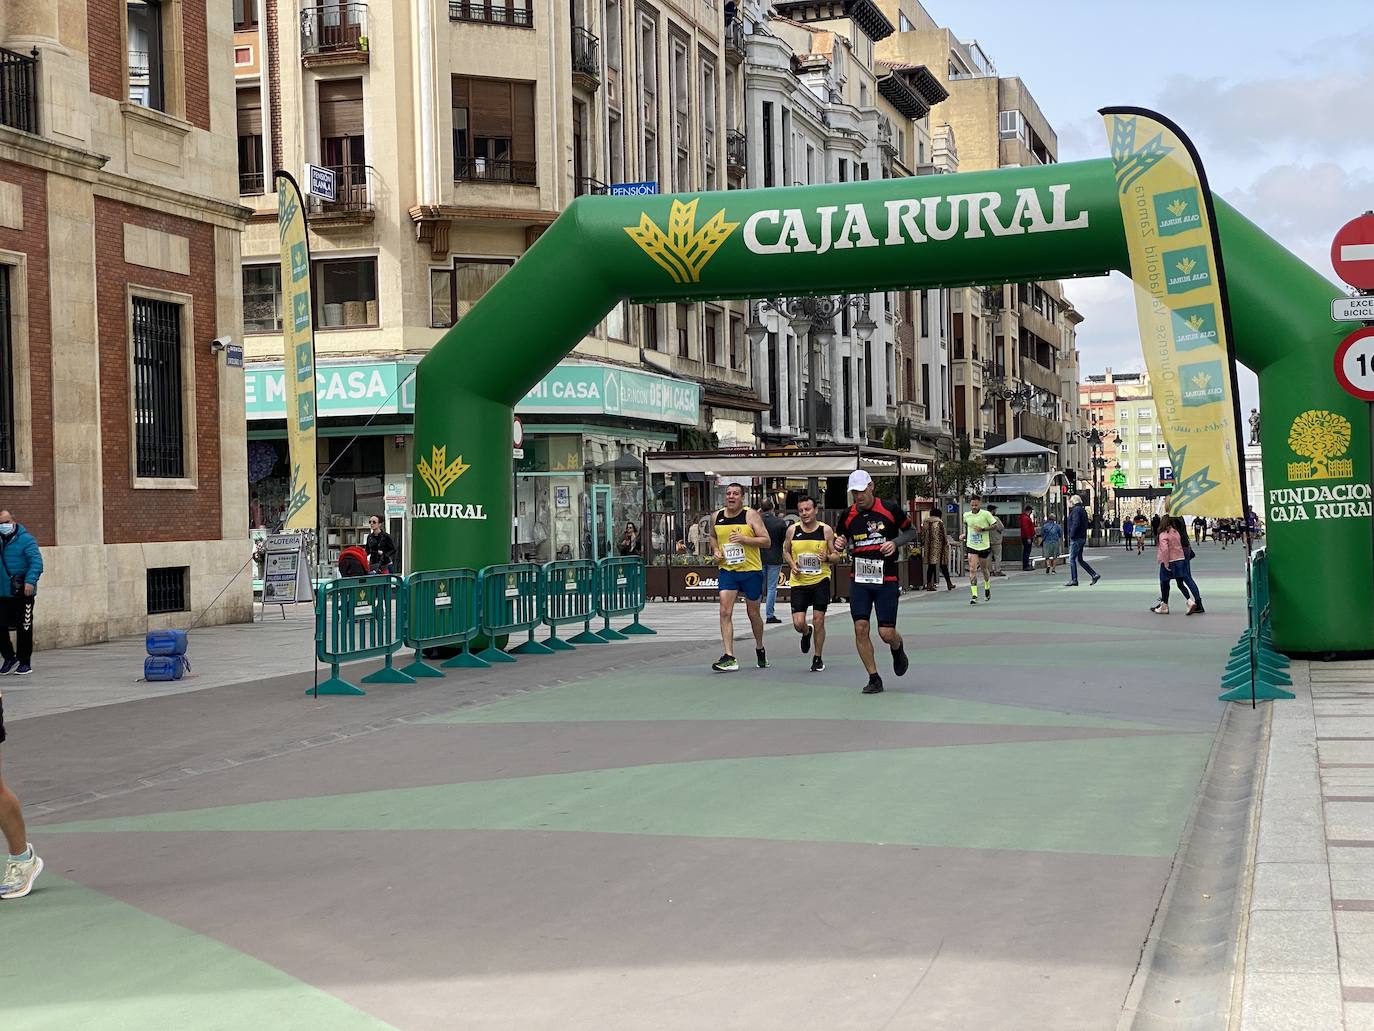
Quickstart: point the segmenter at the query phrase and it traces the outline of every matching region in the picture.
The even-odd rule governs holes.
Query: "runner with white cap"
[[[843,550],[847,544],[853,561],[850,591],[850,607],[855,629],[856,647],[869,678],[863,694],[881,693],[884,687],[876,665],[869,623],[876,609],[879,636],[892,651],[894,674],[903,676],[909,665],[902,639],[896,628],[898,602],[897,549],[916,540],[917,532],[899,502],[877,500],[871,475],[860,468],[849,475],[848,486],[853,503],[837,524],[836,549]]]

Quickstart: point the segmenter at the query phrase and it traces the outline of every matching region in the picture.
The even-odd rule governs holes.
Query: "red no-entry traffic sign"
[[[1331,250],[1331,259],[1335,272],[1343,281],[1360,290],[1374,290],[1374,214],[1367,213],[1345,224],[1335,235]]]
[[[1336,350],[1334,364],[1336,378],[1346,392],[1365,401],[1374,402],[1374,327],[1366,327],[1352,333],[1343,340]]]

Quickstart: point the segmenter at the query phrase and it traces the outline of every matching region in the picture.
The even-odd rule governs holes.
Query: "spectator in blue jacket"
[[[1100,577],[1083,557],[1088,531],[1088,517],[1080,496],[1076,494],[1070,497],[1070,510],[1067,519],[1067,536],[1069,541],[1070,555],[1069,565],[1071,578],[1064,586],[1078,586],[1078,568],[1080,564],[1091,576],[1090,584],[1096,585]]]
[[[26,675],[30,673],[33,644],[33,612],[37,585],[43,571],[43,564],[39,547],[34,537],[6,510],[0,511],[0,594],[0,675]],[[16,643],[11,643],[10,628],[16,629]]]

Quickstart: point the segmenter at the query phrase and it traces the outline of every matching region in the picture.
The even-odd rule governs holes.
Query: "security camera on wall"
[[[233,342],[231,337],[227,336],[221,336],[214,339],[210,346],[211,353],[214,354],[227,349]]]

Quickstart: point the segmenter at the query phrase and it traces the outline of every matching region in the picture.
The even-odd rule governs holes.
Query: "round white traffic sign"
[[[518,448],[522,446],[523,442],[523,428],[522,423],[519,417],[514,417],[513,422],[513,445]]]
[[[1346,392],[1363,400],[1374,402],[1374,327],[1366,327],[1347,336],[1337,348],[1334,359],[1334,369],[1337,380]]]
[[[1339,229],[1335,235],[1331,249],[1331,259],[1334,271],[1343,281],[1360,290],[1374,290],[1374,214],[1367,213],[1352,220]]]

